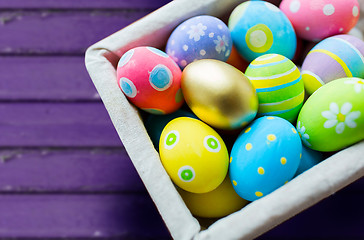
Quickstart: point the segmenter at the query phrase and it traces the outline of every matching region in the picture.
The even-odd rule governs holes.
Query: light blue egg
[[[300,163],[298,168],[295,174],[295,176],[297,176],[302,173],[306,171],[323,160],[324,157],[322,152],[316,151],[309,148],[304,145],[302,145],[302,155]]]
[[[252,201],[265,196],[273,191],[283,185],[293,177],[300,163],[300,157],[302,150],[302,146],[300,138],[294,126],[288,121],[282,118],[269,116],[271,117],[262,117],[255,120],[245,129],[242,132],[234,143],[231,153],[229,172],[233,186],[238,195],[247,200]]]
[[[241,56],[250,62],[259,56],[270,53],[276,53],[284,56],[290,59],[294,57],[297,41],[295,32],[293,27],[289,20],[286,16],[279,8],[268,2],[262,1],[247,1],[237,6],[230,16],[228,25],[231,32],[232,40]]]

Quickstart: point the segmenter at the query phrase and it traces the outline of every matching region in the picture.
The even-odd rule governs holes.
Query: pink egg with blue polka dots
[[[152,47],[136,47],[126,52],[121,58],[118,63],[117,70],[117,78],[119,87],[125,95],[134,105],[147,112],[155,114],[166,114],[171,113],[180,108],[184,101],[181,89],[181,71],[178,65],[167,54],[160,50]]]
[[[331,36],[344,33],[348,33],[356,24],[359,18],[359,14],[360,8],[357,0],[283,0],[280,5],[280,9],[284,12],[291,22],[298,36],[304,39],[312,41],[318,41]]]

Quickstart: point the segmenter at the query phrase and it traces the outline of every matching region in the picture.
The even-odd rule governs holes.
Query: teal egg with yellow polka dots
[[[261,1],[247,1],[237,6],[230,15],[228,26],[231,32],[231,36],[234,44],[241,56],[250,62],[257,57],[269,53],[277,53],[285,56],[290,59],[292,59],[296,50],[297,41],[294,29],[291,23],[284,13],[277,7],[269,2]]]
[[[262,117],[255,120],[245,129],[244,129],[235,142],[232,148],[229,169],[229,175],[234,188],[238,195],[246,200],[253,201],[265,196],[286,183],[293,178],[299,166],[302,150],[302,144],[298,133],[293,125],[283,118],[270,116],[268,117]]]
[[[279,54],[265,54],[252,61],[248,67],[245,74],[249,79],[256,90],[259,102],[258,116],[278,116],[294,123],[303,104],[305,91],[304,90],[304,84],[299,70],[293,62],[284,56]]]

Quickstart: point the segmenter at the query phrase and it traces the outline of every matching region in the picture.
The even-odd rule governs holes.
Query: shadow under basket
[[[162,49],[171,33],[176,26],[188,18],[199,15],[206,14],[225,19],[237,5],[245,1],[229,0],[220,1],[216,0],[175,0],[134,23],[89,47],[86,53],[86,66],[92,80],[105,106],[119,136],[168,229],[174,239],[252,239],[262,234],[288,219],[341,189],[364,175],[364,141],[360,142],[333,155],[270,194],[249,204],[240,210],[216,221],[207,222],[209,226],[206,230],[190,212],[165,171],[143,124],[141,116],[137,109],[129,103],[117,85],[116,72],[116,67],[120,58],[127,50],[139,46],[150,46]]]

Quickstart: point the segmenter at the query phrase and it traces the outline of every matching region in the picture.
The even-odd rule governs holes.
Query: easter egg
[[[323,160],[323,154],[320,152],[313,150],[309,148],[304,145],[302,145],[302,154],[300,163],[297,170],[295,174],[295,176],[297,176],[311,168]]]
[[[245,72],[245,71],[249,64],[246,60],[241,57],[236,48],[237,47],[232,46],[231,53],[229,57],[225,62],[233,66],[239,70],[243,72]]]
[[[211,191],[206,193],[202,193],[198,194],[185,191],[179,188],[177,189],[179,193],[184,201],[186,205],[193,215],[200,217],[207,218],[216,218],[223,217],[239,210],[249,203],[248,201],[240,197],[235,191],[228,176],[227,176],[223,182],[215,189]]]
[[[221,129],[235,129],[243,127],[253,120],[256,115],[258,107],[258,99],[254,88],[246,76],[236,68],[224,62],[211,59],[206,59],[194,62],[190,64],[183,70],[181,82],[182,91],[187,104],[196,116],[203,121],[212,126]]]
[[[300,134],[302,141],[306,146],[318,151],[327,152],[340,150],[364,139],[364,80],[359,78],[341,78],[324,85],[308,98],[300,112],[297,121],[297,129]]]
[[[187,64],[200,59],[215,59],[223,61],[227,60],[230,54],[232,46],[231,34],[226,24],[216,17],[205,15],[201,15],[189,19],[180,24],[172,33],[167,41],[166,50],[167,54],[172,57],[177,64],[183,69]]]
[[[288,19],[280,9],[274,5],[270,3],[262,1],[247,1],[237,6],[233,11],[230,16],[228,24],[233,42],[239,52],[244,58],[250,62],[261,55],[271,53],[275,53],[283,55],[292,60],[296,50],[296,37],[294,29],[292,25]]]
[[[293,62],[281,55],[277,54],[266,54],[255,59],[248,67],[245,73],[252,83],[256,90],[258,96],[259,102],[258,116],[263,116],[268,115],[281,117],[291,122],[295,121],[303,103],[304,97],[304,86],[300,72]]]
[[[152,47],[136,47],[126,52],[121,58],[118,63],[117,70],[117,78],[119,87],[131,103],[145,111],[156,114],[167,114],[176,111],[184,102],[180,86],[181,72],[180,68],[177,65],[167,54],[160,50]]]
[[[163,130],[160,139],[159,148],[161,161],[166,171],[174,183],[181,188],[187,191],[195,193],[205,193],[216,189],[223,181],[227,174],[229,161],[227,148],[219,135],[210,127],[201,121],[193,118],[183,117],[179,117],[169,122]]]
[[[335,35],[349,32],[356,24],[359,18],[359,5],[357,0],[326,0],[322,1],[312,0],[283,0],[280,5],[280,8],[290,20],[295,30],[297,35],[301,38],[312,41],[317,41]]]
[[[238,195],[247,200],[252,201],[263,197],[283,185],[293,177],[300,163],[300,157],[302,150],[302,146],[300,138],[296,130],[292,124],[286,120],[278,117],[273,117],[262,117],[255,120],[245,129],[237,139],[232,149],[231,154],[229,170],[229,175],[234,188]]]
[[[327,38],[315,45],[307,55],[302,65],[302,76],[307,94],[311,94],[323,85],[335,79],[347,77],[355,77],[364,78],[364,42],[353,36],[344,34]]]
[[[193,113],[180,109],[170,114],[161,115],[151,114],[147,117],[144,124],[150,138],[156,150],[160,149],[159,148],[159,144],[160,136],[164,128],[168,123],[170,121],[175,118],[180,117],[186,117],[197,118]]]

